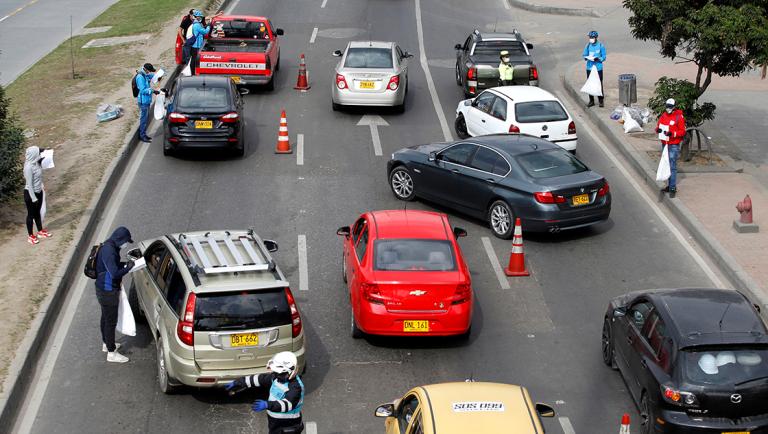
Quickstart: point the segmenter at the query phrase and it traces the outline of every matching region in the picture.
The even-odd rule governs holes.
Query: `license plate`
[[[213,127],[213,121],[211,120],[199,120],[195,121],[195,128],[200,129],[212,129]]]
[[[750,432],[746,431],[742,431],[738,432],[722,432],[722,434],[750,434]]]
[[[360,89],[374,89],[375,87],[375,83],[372,81],[361,81],[359,84]]]
[[[589,195],[587,194],[582,194],[580,195],[576,195],[572,197],[572,205],[577,206],[589,204]]]
[[[429,332],[429,320],[404,320],[403,325],[403,332]]]
[[[241,77],[237,76],[232,76],[231,79],[235,84],[240,84],[241,80]]]
[[[236,334],[230,335],[230,347],[257,346],[259,342],[259,335],[256,333],[249,333],[247,334]]]

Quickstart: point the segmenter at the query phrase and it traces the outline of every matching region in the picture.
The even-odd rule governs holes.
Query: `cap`
[[[500,56],[509,56],[509,51],[505,50],[504,50],[500,52]]]
[[[670,99],[667,99],[665,104],[670,107],[674,107],[676,103],[674,99],[672,98],[668,98]]]
[[[155,72],[156,70],[152,64],[150,63],[145,63],[143,66],[143,68],[150,72]]]
[[[598,32],[594,30],[593,30],[588,33],[588,36],[591,38],[595,37],[594,38],[598,37]]]
[[[193,15],[196,17],[203,17],[204,15],[202,11],[198,10],[194,10]]]

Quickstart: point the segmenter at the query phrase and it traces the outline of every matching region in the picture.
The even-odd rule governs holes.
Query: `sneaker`
[[[669,193],[669,197],[671,198],[675,198],[676,196],[676,189],[670,189]]]
[[[152,142],[152,139],[148,137],[142,137],[144,138],[140,138],[140,140],[141,142],[150,143]]]
[[[594,101],[590,101],[587,105],[586,107],[593,107],[595,105]]]
[[[666,188],[661,189],[661,193],[662,192],[668,193],[670,191],[669,186],[664,187]]]
[[[45,229],[41,230],[35,235],[39,238],[51,238],[52,236],[52,234]]]
[[[107,353],[108,351],[107,347],[105,343],[103,343],[102,348],[102,352]],[[120,343],[116,343],[116,350],[121,348],[122,345]]]
[[[39,243],[39,239],[34,235],[29,235],[28,238],[28,243],[30,243],[32,245],[38,244]]]
[[[604,107],[604,103],[603,102],[599,102],[599,107],[602,107],[600,108]]]
[[[125,363],[129,361],[129,358],[121,354],[116,351],[112,352],[108,352],[107,355],[107,362],[120,363]]]

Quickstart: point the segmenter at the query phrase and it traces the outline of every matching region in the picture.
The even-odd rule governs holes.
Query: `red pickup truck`
[[[280,68],[280,57],[279,36],[285,34],[281,28],[274,28],[269,18],[254,16],[224,15],[212,19],[212,29],[199,53],[199,65],[196,71],[196,75],[220,75],[229,76],[237,85],[265,85],[268,90],[274,89],[274,73]],[[177,59],[180,59],[181,46],[177,42]]]

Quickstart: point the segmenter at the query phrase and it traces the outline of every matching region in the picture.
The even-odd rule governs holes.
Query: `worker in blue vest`
[[[582,56],[586,62],[586,71],[588,79],[593,66],[595,66],[597,70],[601,85],[601,92],[603,85],[603,64],[606,59],[606,50],[604,45],[598,41],[598,32],[594,30],[589,32],[588,36],[589,40],[584,49]],[[593,95],[589,95],[589,102],[587,107],[591,107],[595,104]],[[600,108],[604,106],[604,96],[600,96],[598,98]],[[604,95],[604,90],[602,93]]]
[[[270,386],[269,400],[256,400],[252,406],[253,411],[260,412],[266,410],[268,419],[269,434],[299,434],[303,432],[304,428],[301,411],[303,406],[304,396],[304,384],[298,376],[297,366],[298,362],[296,357],[291,351],[277,353],[267,364],[267,368],[272,372],[237,379],[225,387],[231,396],[247,388]]]

